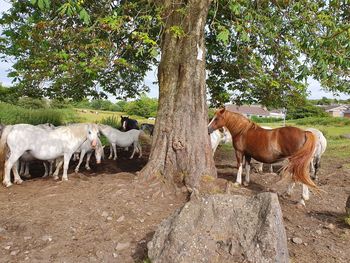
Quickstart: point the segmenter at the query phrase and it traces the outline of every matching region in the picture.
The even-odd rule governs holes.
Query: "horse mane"
[[[225,126],[227,127],[232,135],[238,135],[245,134],[248,130],[252,129],[256,129],[261,126],[259,125],[242,115],[242,114],[229,111],[226,110],[224,114],[225,114],[225,118],[226,122]]]

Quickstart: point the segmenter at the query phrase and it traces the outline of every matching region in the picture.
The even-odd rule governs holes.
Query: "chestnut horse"
[[[288,162],[282,168],[283,173],[290,173],[295,182],[301,182],[303,185],[303,193],[301,203],[309,199],[307,186],[318,189],[309,176],[309,166],[315,150],[316,139],[312,132],[302,130],[296,127],[283,127],[270,130],[264,129],[255,123],[238,113],[230,112],[224,108],[217,111],[214,117],[208,125],[208,132],[210,133],[224,126],[230,131],[233,145],[236,155],[238,171],[237,173],[236,184],[242,184],[243,159],[245,156],[246,168],[246,175],[244,184],[248,186],[249,180],[250,164],[251,158],[264,163],[273,163],[288,158]]]

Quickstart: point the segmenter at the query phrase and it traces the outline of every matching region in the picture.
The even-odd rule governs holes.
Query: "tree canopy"
[[[57,1],[41,0],[23,1],[13,0],[11,9],[1,17],[0,24],[4,28],[0,48],[1,53],[15,58],[14,70],[9,74],[17,80],[18,88],[23,94],[35,97],[67,98],[80,99],[89,96],[100,98],[110,94],[120,97],[133,97],[148,89],[143,84],[143,78],[152,65],[156,63],[160,50],[159,46],[164,32],[164,11],[157,1],[138,0],[130,1]],[[211,104],[215,106],[231,101],[239,103],[258,103],[274,107],[286,106],[302,99],[306,94],[306,79],[310,76],[321,82],[323,87],[331,91],[350,93],[349,77],[350,73],[350,13],[348,1],[277,1],[215,0],[211,4],[205,29],[207,73],[207,86]],[[167,29],[176,38],[186,37],[184,30],[179,26],[173,26]],[[173,12],[187,16],[186,2],[173,8]]]

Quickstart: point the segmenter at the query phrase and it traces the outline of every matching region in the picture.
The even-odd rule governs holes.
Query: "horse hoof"
[[[108,157],[108,159],[112,159],[112,157]]]
[[[302,198],[298,203],[297,206],[300,208],[305,208],[306,206],[305,202]]]
[[[79,171],[80,170],[75,170],[75,173],[78,173]]]
[[[117,160],[117,158],[113,158],[113,160]]]
[[[15,180],[14,183],[17,184],[22,184],[23,180],[19,179],[20,180]]]
[[[240,187],[242,185],[240,183],[236,182],[232,184],[234,185],[232,186],[236,187]]]
[[[62,177],[62,181],[68,181],[68,178]]]
[[[90,171],[92,169],[90,167],[86,167],[86,170]]]
[[[246,188],[249,184],[249,182],[243,182],[243,184]]]
[[[56,175],[54,175],[53,178],[54,180],[58,180],[60,178]]]
[[[10,182],[3,182],[3,185],[8,188],[8,187],[12,186],[12,183]]]

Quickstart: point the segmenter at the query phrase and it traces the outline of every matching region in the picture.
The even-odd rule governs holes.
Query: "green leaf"
[[[82,19],[84,23],[88,25],[90,22],[90,17],[86,10],[83,8],[82,8],[79,13],[80,20],[81,19]]]

